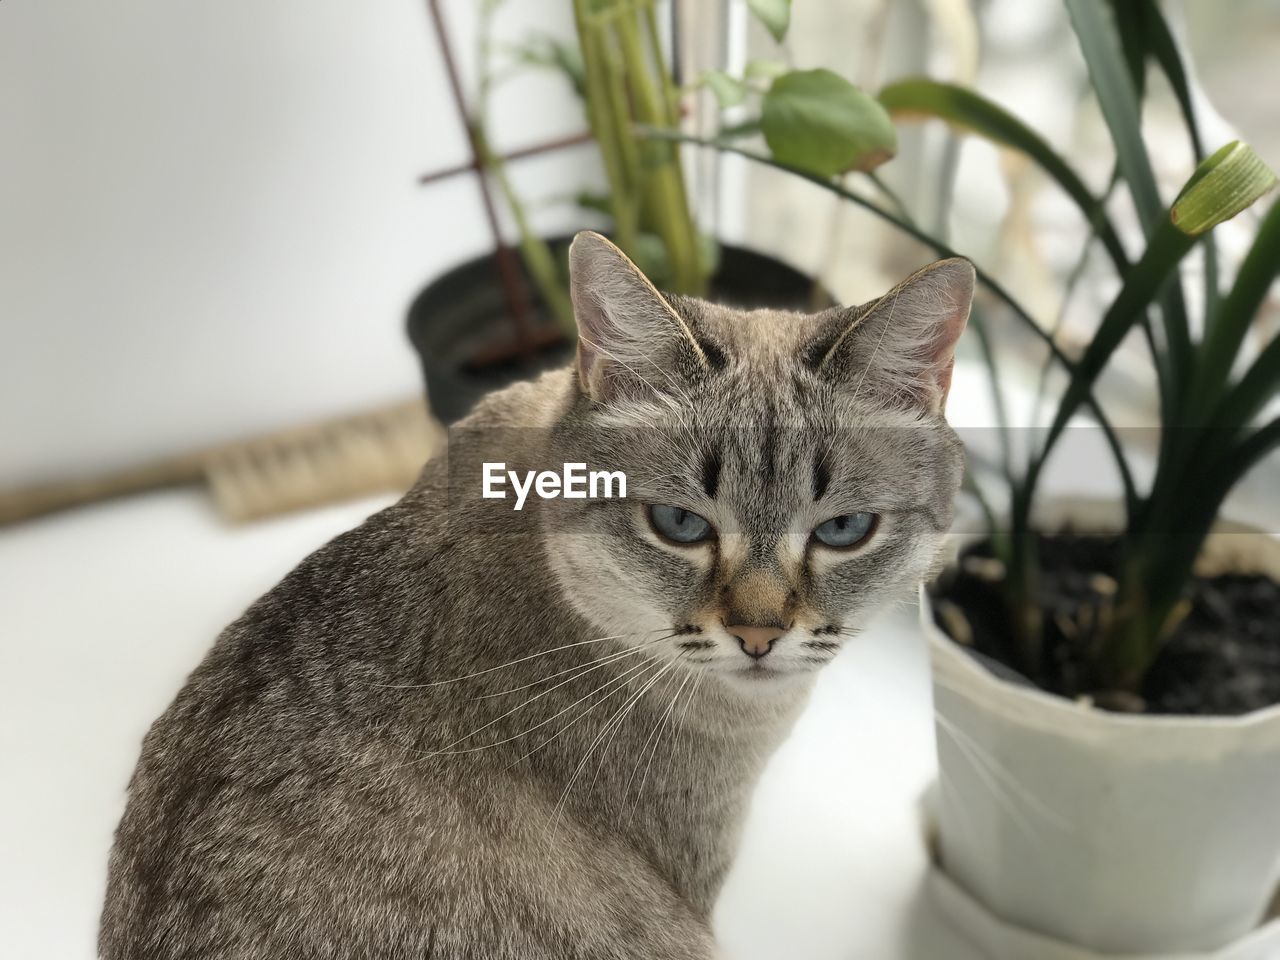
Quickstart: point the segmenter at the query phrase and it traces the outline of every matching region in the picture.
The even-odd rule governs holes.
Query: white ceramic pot
[[[922,623],[930,639],[940,771],[933,801],[940,867],[977,909],[999,924],[1089,950],[1078,955],[1231,955],[1217,952],[1249,936],[1262,923],[1280,878],[1280,706],[1233,718],[1123,715],[1105,712],[997,678],[937,629],[926,597],[922,602]],[[1202,559],[1202,571],[1261,570],[1280,576],[1280,542],[1268,535],[1224,524],[1210,539]],[[1066,503],[1039,522],[1040,529],[1053,529],[1069,516],[1076,531],[1115,529],[1115,508],[1108,503]]]

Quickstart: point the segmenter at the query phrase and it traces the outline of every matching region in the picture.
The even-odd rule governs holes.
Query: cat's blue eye
[[[661,536],[676,543],[685,544],[697,543],[711,538],[715,532],[709,521],[697,514],[679,507],[662,504],[650,504],[648,508],[648,517],[653,528]]]
[[[857,512],[831,518],[813,530],[813,537],[824,545],[835,548],[851,548],[865,541],[875,529],[877,518],[875,514],[867,512]]]

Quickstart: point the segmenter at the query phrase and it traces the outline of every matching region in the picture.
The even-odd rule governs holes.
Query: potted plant
[[[868,171],[893,156],[897,140],[886,110],[873,98],[831,72],[791,70],[772,62],[752,62],[741,79],[713,70],[682,87],[668,65],[652,0],[571,0],[577,43],[539,33],[511,50],[502,65],[494,66],[493,19],[502,0],[485,0],[481,6],[479,76],[474,104],[466,104],[436,2],[430,5],[473,152],[472,165],[482,179],[496,242],[495,253],[460,264],[428,285],[410,307],[409,333],[422,362],[433,412],[447,423],[459,418],[483,393],[567,360],[575,333],[568,299],[566,254],[570,236],[543,238],[536,233],[506,170],[507,160],[490,147],[486,107],[499,77],[511,77],[520,66],[550,67],[560,72],[581,98],[591,140],[598,148],[609,189],[607,195],[581,195],[585,218],[607,216],[614,241],[662,288],[750,306],[802,307],[814,302],[815,281],[780,260],[703,235],[691,211],[677,140],[684,109],[700,89],[710,91],[718,108],[733,106],[752,96],[763,99],[765,133],[776,157],[829,175],[849,168]],[[790,4],[776,0],[753,0],[748,6],[780,43],[788,28]],[[486,187],[494,184],[519,233],[515,251],[506,249]]]
[[[930,589],[923,607],[934,665],[940,779],[934,799],[940,868],[949,880],[953,914],[981,936],[1009,944],[1029,933],[1106,955],[1167,953],[1210,956],[1273,956],[1280,952],[1280,931],[1259,931],[1280,880],[1280,640],[1269,626],[1280,621],[1280,543],[1262,531],[1222,520],[1222,504],[1246,472],[1280,442],[1280,420],[1255,422],[1280,386],[1280,340],[1275,340],[1233,375],[1249,327],[1280,265],[1280,204],[1270,207],[1230,288],[1220,292],[1211,230],[1271,190],[1276,178],[1243,144],[1233,142],[1205,159],[1184,70],[1157,3],[1115,4],[1112,18],[1101,0],[1067,0],[1067,7],[1113,140],[1119,179],[1127,185],[1147,235],[1144,248],[1131,261],[1101,206],[1082,202],[1119,274],[1121,287],[1073,368],[1048,426],[1022,471],[1010,471],[1008,510]],[[1140,331],[1153,353],[1160,428],[1148,486],[1140,491],[1120,445],[1112,447],[1123,493],[1106,502],[1053,498],[1042,489],[1050,457],[1126,335]],[[1148,63],[1163,71],[1182,104],[1198,167],[1169,208],[1162,204],[1140,134],[1140,92]],[[955,120],[983,105],[972,94],[921,81],[886,92],[887,103]],[[1202,333],[1193,332],[1178,265],[1198,242],[1205,250]],[[1066,164],[1038,146],[1045,168],[1072,194],[1080,191]],[[1032,941],[1021,952],[1039,956],[1045,944]]]
[[[1222,519],[1223,503],[1247,471],[1280,444],[1280,422],[1264,409],[1280,389],[1280,337],[1249,358],[1241,355],[1246,334],[1280,267],[1280,203],[1269,208],[1232,283],[1221,290],[1212,229],[1267,194],[1276,176],[1238,141],[1206,156],[1179,50],[1155,0],[1064,0],[1117,154],[1114,181],[1128,188],[1146,239],[1131,252],[1105,204],[1038,134],[976,91],[921,78],[891,84],[879,97],[894,118],[933,117],[1027,155],[1075,202],[1116,271],[1121,284],[1084,351],[1073,357],[993,277],[976,271],[990,298],[1045,343],[1067,384],[1021,469],[1006,449],[1007,507],[997,511],[971,476],[988,532],[971,543],[921,598],[934,668],[940,778],[931,798],[938,866],[932,882],[943,906],[989,954],[1006,960],[1124,956],[1267,958],[1280,956],[1280,922],[1265,924],[1280,872],[1280,544],[1261,530]],[[1149,454],[1116,431],[1095,391],[1123,339],[1136,331],[1151,349],[1160,404],[1158,439]],[[1198,164],[1180,194],[1167,206],[1160,197],[1140,129],[1147,70],[1162,71],[1179,102]],[[1052,496],[1044,486],[1050,457],[1081,413],[1095,418],[1123,492],[1105,501]],[[870,211],[945,257],[957,253],[903,216],[812,172],[795,171]],[[1206,265],[1198,330],[1179,273],[1183,259],[1199,245]],[[994,365],[988,313],[975,307],[972,327]],[[777,161],[721,138],[699,143],[777,165]],[[1140,489],[1130,460],[1147,455],[1152,479]]]

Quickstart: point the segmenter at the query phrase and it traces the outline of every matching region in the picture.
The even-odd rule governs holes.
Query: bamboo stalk
[[[616,237],[623,249],[634,249],[638,231],[634,212],[627,202],[631,192],[618,140],[618,133],[611,119],[609,106],[605,99],[611,86],[600,46],[601,36],[599,26],[591,14],[586,0],[574,0],[573,8],[586,79],[586,106],[589,125],[599,147],[602,160],[612,193],[614,226]]]
[[[677,145],[663,144],[657,162],[644,153],[654,152],[651,144],[643,147],[634,131],[636,123],[676,130],[679,122],[678,93],[665,65],[652,3],[618,0],[594,11],[587,0],[574,0],[573,6],[587,81],[588,119],[600,148],[611,190],[618,245],[634,254],[640,233],[656,233],[667,253],[671,268],[670,282],[677,291],[696,294],[705,290],[705,277]]]
[[[673,283],[680,292],[697,293],[702,286],[695,235],[689,215],[678,151],[673,144],[661,145],[665,157],[659,164],[644,171],[643,195],[654,227],[666,246],[670,260]],[[646,56],[640,33],[639,21],[634,8],[614,21],[623,60],[632,95],[632,105],[636,119],[647,126],[669,125],[668,103],[664,95],[655,89],[652,81],[655,71],[665,80],[665,71]]]

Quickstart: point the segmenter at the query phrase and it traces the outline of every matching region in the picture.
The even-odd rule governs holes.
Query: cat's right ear
[[[577,371],[581,390],[594,400],[605,401],[670,392],[673,377],[689,376],[708,366],[707,358],[686,321],[620,249],[598,233],[584,231],[577,234],[569,250],[570,290],[578,330]]]
[[[967,259],[953,258],[931,264],[913,274],[876,301],[856,308],[829,310],[826,323],[806,350],[804,359],[824,378],[878,395],[883,402],[903,405],[932,414],[942,413],[952,377],[955,346],[966,325],[974,294],[975,269]]]

